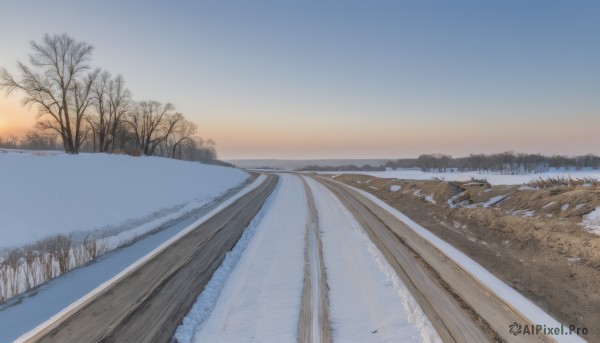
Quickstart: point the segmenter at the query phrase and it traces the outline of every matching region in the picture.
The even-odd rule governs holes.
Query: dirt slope
[[[600,205],[600,189],[585,187],[563,187],[551,189],[534,189],[518,186],[493,186],[480,182],[466,182],[422,181],[381,179],[363,175],[339,175],[334,179],[369,192],[384,200],[418,223],[461,250],[563,323],[586,326],[590,332],[584,337],[590,341],[600,341],[600,244],[600,237],[585,230],[580,224],[584,215]]]

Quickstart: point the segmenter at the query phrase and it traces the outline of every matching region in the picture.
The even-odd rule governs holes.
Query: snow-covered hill
[[[75,232],[108,231],[115,234],[124,230],[135,229],[152,221],[199,207],[244,182],[248,175],[241,170],[155,157],[136,157],[101,154],[83,154],[77,155],[24,153],[0,151],[0,250],[31,243],[50,236]]]

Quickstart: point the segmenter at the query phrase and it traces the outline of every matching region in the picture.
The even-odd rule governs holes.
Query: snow
[[[199,207],[243,182],[249,176],[242,170],[155,157],[136,157],[102,154],[81,154],[77,155],[20,153],[12,151],[0,153],[0,178],[3,182],[0,192],[0,218],[2,218],[0,250],[35,242],[49,236],[79,232],[93,232],[97,230],[116,233],[142,225],[158,216],[162,216]],[[136,234],[144,233],[138,230]]]
[[[567,202],[565,205],[564,203],[561,207],[561,210],[564,211],[568,209],[569,208],[569,204]]]
[[[63,316],[77,308],[97,294],[116,283],[122,278],[215,215],[223,209],[264,182],[266,176],[262,175],[249,186],[216,206],[207,208],[208,212],[202,212],[197,216],[192,216],[152,235],[146,237],[129,246],[117,250],[100,257],[96,262],[77,269],[52,280],[43,285],[32,294],[19,300],[18,304],[6,307],[0,307],[0,342],[11,341],[18,337],[15,342],[24,342],[41,330]]]
[[[436,202],[433,197],[433,195],[422,194],[420,189],[418,189],[414,191],[413,194],[414,195],[425,200],[426,201],[433,204],[436,204]]]
[[[400,190],[401,190],[401,186],[399,185],[391,185],[390,188],[390,192],[396,192]]]
[[[342,172],[348,174],[358,174],[369,175],[382,178],[391,178],[415,180],[430,180],[435,177],[442,178],[447,181],[468,181],[472,178],[479,179],[485,178],[491,185],[515,185],[527,183],[533,180],[545,179],[553,177],[568,177],[581,179],[582,178],[591,178],[600,180],[600,170],[563,171],[555,170],[544,173],[517,175],[505,175],[471,172],[463,172],[429,173],[423,172],[417,169],[398,169],[396,170],[379,171],[373,172],[362,171]],[[340,174],[340,171],[336,171],[335,174]],[[331,172],[320,172],[326,174]]]
[[[507,199],[507,195],[499,195],[490,199],[485,203],[484,202],[483,207],[490,207],[495,205],[499,203],[505,199],[506,197]]]
[[[192,342],[290,342],[297,341],[300,305],[303,286],[305,237],[307,216],[307,205],[303,185],[298,177],[284,173],[269,209],[263,216],[254,235],[227,279],[212,311],[206,320],[199,324]],[[181,329],[189,332],[193,328]]]
[[[346,342],[441,342],[439,337],[415,300],[381,253],[368,237],[354,217],[329,190],[312,179],[306,179],[313,193],[319,216],[319,227],[322,232],[323,252],[329,290],[329,308],[333,341]]]
[[[301,181],[297,176],[284,174],[270,201],[245,231],[244,235],[213,276],[177,331],[176,338],[180,343],[201,342],[276,342],[297,341],[300,303],[302,295],[307,211],[306,196]],[[307,179],[314,195],[319,217],[319,228],[322,232],[324,261],[329,289],[330,313],[333,341],[348,341],[440,342],[439,338],[429,321],[394,271],[370,240],[353,217],[329,191],[312,179]]]
[[[583,217],[582,225],[588,230],[593,233],[600,235],[600,206],[598,207],[597,207],[591,212]]]
[[[531,322],[549,327],[559,327],[561,324],[555,319],[511,287],[496,277],[475,261],[448,243],[438,237],[377,197],[359,189],[352,188],[381,207],[413,229],[418,234],[442,251],[447,256],[487,287],[498,296],[503,299],[526,317],[530,319]],[[569,336],[551,335],[558,342],[586,342],[581,338],[574,335]]]
[[[195,331],[208,317],[214,309],[223,288],[230,275],[257,231],[263,217],[270,207],[277,190],[275,190],[273,194],[269,197],[259,212],[244,231],[242,235],[232,250],[227,253],[222,263],[214,273],[188,314],[183,319],[182,324],[178,327],[174,336],[179,343],[192,342]]]
[[[456,205],[455,203],[454,205],[454,201],[465,194],[464,190],[463,192],[457,194],[449,198],[447,202],[448,206],[453,209],[458,208],[456,207],[461,206],[461,204]]]
[[[535,211],[533,210],[525,210],[527,211],[523,211],[522,214],[523,217],[533,217],[535,215]]]

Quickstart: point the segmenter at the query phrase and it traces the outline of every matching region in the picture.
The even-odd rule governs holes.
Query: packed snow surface
[[[246,230],[242,238],[227,256],[178,329],[175,337],[180,343],[197,342],[297,342],[303,282],[305,240],[307,220],[307,199],[300,179],[294,175],[284,174],[274,194]],[[310,178],[308,181],[314,195],[319,217],[319,229],[322,233],[325,270],[327,279],[333,340],[343,342],[439,342],[439,337],[418,305],[379,251],[370,241],[354,218],[328,190]]]
[[[207,317],[204,321],[196,321],[198,325],[192,342],[297,342],[299,312],[303,286],[305,237],[307,214],[307,204],[303,186],[299,177],[287,174],[283,175],[268,211],[263,215],[254,234],[219,294],[213,288],[210,295],[201,294],[198,301],[202,303],[206,297],[218,297],[214,309],[208,316],[202,313],[207,307],[200,305],[193,306],[193,311],[201,311],[187,316]]]
[[[239,185],[249,176],[242,170],[155,157],[136,157],[102,154],[37,154],[0,151],[0,215],[2,219],[0,249],[28,244],[52,235],[105,230],[115,233],[134,228],[158,217],[167,215],[188,207],[198,208],[234,187]]]
[[[489,173],[467,172],[456,172],[435,173],[423,172],[417,169],[399,169],[397,170],[379,171],[373,172],[361,171],[343,172],[339,171],[333,172],[321,172],[327,174],[358,174],[369,175],[382,178],[390,178],[416,180],[429,180],[435,177],[442,178],[447,181],[468,181],[472,178],[479,179],[486,179],[491,185],[515,185],[527,183],[533,180],[545,179],[555,177],[568,177],[580,179],[583,178],[592,178],[600,180],[600,170],[564,171],[557,170],[544,173],[517,175],[502,175]]]
[[[223,261],[219,267],[214,273],[188,314],[183,319],[182,323],[176,330],[175,337],[179,343],[192,342],[196,330],[210,315],[214,309],[225,284],[245,250],[254,236],[265,214],[271,205],[274,195],[277,191],[276,189],[273,194],[268,198],[263,207],[244,231],[242,235],[232,250],[227,253]]]
[[[370,240],[360,225],[353,216],[333,194],[322,185],[312,179],[307,179],[313,193],[319,216],[319,228],[322,232],[323,252],[329,290],[329,309],[333,342],[442,342],[420,307],[378,249]]]

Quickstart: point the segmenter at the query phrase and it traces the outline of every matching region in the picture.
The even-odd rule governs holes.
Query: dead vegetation
[[[543,189],[547,189],[561,187],[574,188],[578,187],[595,188],[600,188],[600,183],[597,179],[589,178],[573,178],[569,177],[554,177],[545,179],[541,178],[530,181],[527,185],[533,188]]]
[[[106,252],[108,248],[102,239],[94,239],[87,235],[80,243],[73,236],[57,235],[57,236],[45,239],[34,244],[5,252],[0,261],[0,302],[3,302],[14,296],[32,289],[70,270],[86,264]]]

